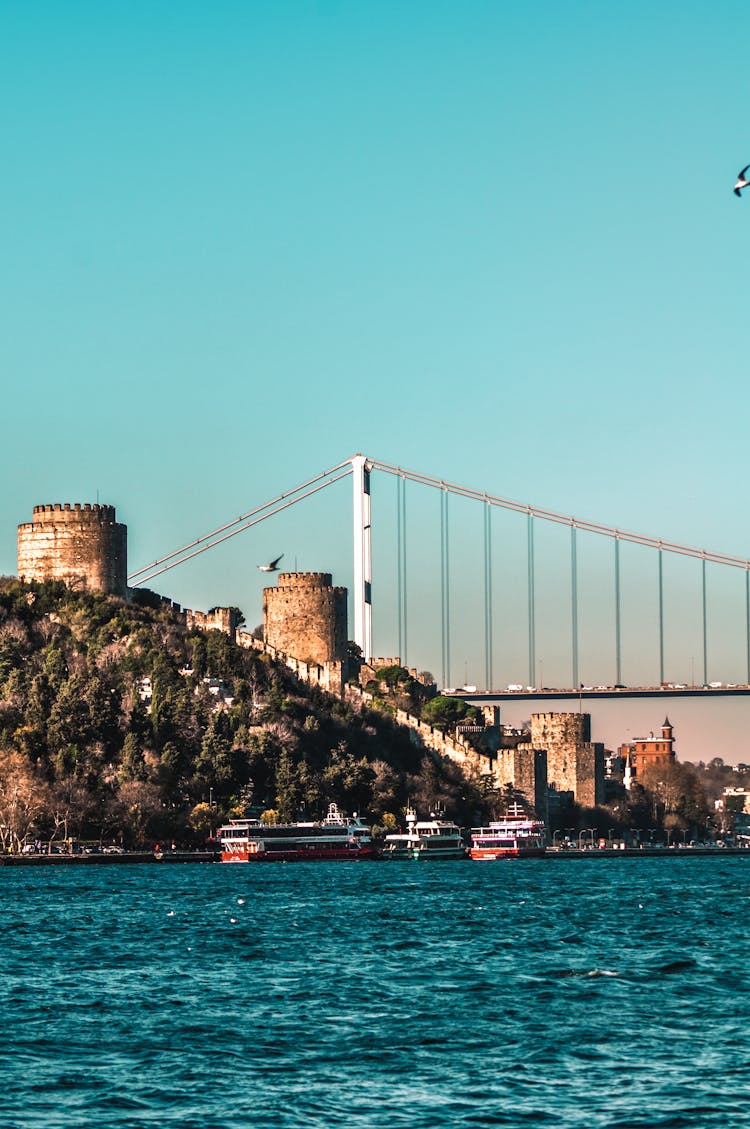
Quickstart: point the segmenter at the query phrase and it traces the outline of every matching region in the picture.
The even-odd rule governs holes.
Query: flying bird
[[[278,565],[284,554],[282,554],[273,560],[268,564],[257,566],[260,571],[267,573],[278,571]]]
[[[750,181],[746,177],[750,164],[748,164],[742,169],[738,175],[738,180],[733,189],[735,195],[740,197],[742,188],[743,189],[750,186]]]

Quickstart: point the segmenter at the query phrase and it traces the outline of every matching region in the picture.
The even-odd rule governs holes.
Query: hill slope
[[[167,839],[199,843],[225,816],[272,808],[282,818],[319,816],[333,800],[344,810],[364,812],[376,823],[393,827],[408,798],[422,811],[441,803],[458,819],[468,823],[481,809],[479,794],[455,766],[423,755],[383,711],[355,711],[341,701],[295,683],[288,671],[260,653],[239,648],[226,634],[185,629],[183,617],[167,604],[132,602],[71,589],[60,583],[28,583],[0,578],[0,846],[15,847],[26,837],[98,839],[115,838],[131,846]]]

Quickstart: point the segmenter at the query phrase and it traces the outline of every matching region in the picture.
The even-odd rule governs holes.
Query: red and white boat
[[[490,822],[489,826],[472,829],[469,854],[471,859],[481,861],[492,861],[500,859],[528,858],[541,857],[546,853],[546,830],[543,822],[526,817],[513,815],[499,821]]]
[[[221,844],[221,861],[231,863],[274,861],[354,861],[373,857],[373,845],[370,827],[356,815],[350,818],[341,815],[336,804],[330,804],[326,818],[319,822],[299,822],[291,824],[265,824],[253,819],[235,819],[220,827],[217,834]]]

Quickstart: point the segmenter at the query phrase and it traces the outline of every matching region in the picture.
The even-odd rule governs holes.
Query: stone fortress
[[[590,741],[590,715],[582,713],[544,713],[532,715],[530,732],[513,730],[501,725],[497,707],[486,707],[483,725],[462,727],[451,737],[399,709],[395,721],[411,730],[414,742],[463,765],[467,771],[491,778],[496,787],[511,786],[542,819],[548,818],[548,806],[564,797],[590,808],[604,801],[604,747]],[[348,653],[347,588],[333,585],[330,572],[288,572],[279,574],[277,584],[263,590],[263,639],[238,628],[236,608],[214,608],[207,612],[184,610],[186,627],[225,631],[243,646],[262,650],[291,669],[299,679],[362,705],[371,697],[363,688],[379,666],[399,663],[399,659],[378,660],[367,657],[350,671]],[[35,505],[32,521],[18,526],[18,576],[28,580],[59,580],[127,599],[127,526],[117,522],[113,505],[86,504]]]
[[[18,526],[18,578],[35,581],[61,580],[72,586],[79,585],[110,595],[125,597],[127,593],[127,526],[116,522],[115,506],[94,504],[60,504],[34,506],[32,521]]]
[[[348,626],[347,611],[347,588],[332,586],[332,574],[323,572],[305,573],[279,573],[277,586],[265,588],[263,594],[264,641],[279,651],[291,654],[309,664],[324,664],[330,662],[345,662],[347,655]]]

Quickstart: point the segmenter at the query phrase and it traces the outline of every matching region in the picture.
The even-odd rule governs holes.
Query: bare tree
[[[48,801],[48,787],[25,756],[17,751],[0,751],[0,845],[4,852],[20,850],[27,837],[45,812]]]

